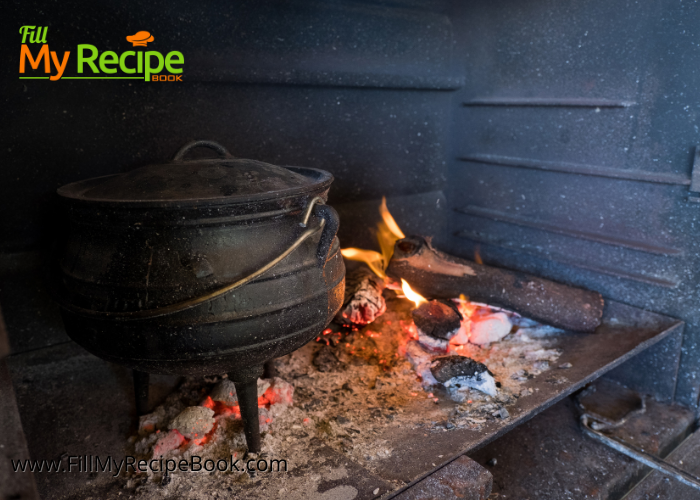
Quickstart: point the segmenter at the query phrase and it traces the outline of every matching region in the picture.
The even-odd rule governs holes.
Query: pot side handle
[[[323,267],[325,265],[330,249],[339,227],[339,216],[335,209],[328,205],[322,204],[316,204],[314,207],[314,215],[325,220],[325,222],[318,246],[316,255],[318,260],[319,267]]]

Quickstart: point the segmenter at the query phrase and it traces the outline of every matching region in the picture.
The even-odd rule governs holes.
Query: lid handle
[[[182,147],[176,154],[173,159],[173,161],[182,161],[184,156],[191,150],[198,147],[206,147],[214,150],[218,153],[224,158],[232,158],[232,155],[228,152],[226,148],[219,144],[213,141],[202,140],[198,140],[189,143]]]

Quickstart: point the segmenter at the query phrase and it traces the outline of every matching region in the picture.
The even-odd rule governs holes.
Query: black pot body
[[[241,371],[292,351],[309,341],[326,327],[343,303],[345,269],[336,237],[324,259],[317,257],[321,231],[307,239],[286,258],[253,281],[212,300],[179,312],[149,319],[119,319],[102,313],[148,310],[173,304],[203,295],[248,275],[264,266],[291,245],[305,228],[300,227],[302,211],[314,196],[325,196],[325,192],[312,192],[299,196],[233,206],[189,203],[185,206],[150,207],[98,206],[67,199],[68,225],[60,256],[60,277],[62,312],[67,332],[74,341],[101,358],[144,372],[190,375],[202,375]],[[322,219],[312,214],[306,227],[316,227]]]

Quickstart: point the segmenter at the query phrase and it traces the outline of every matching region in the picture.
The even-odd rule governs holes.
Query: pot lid
[[[123,174],[111,175],[68,184],[58,189],[58,195],[68,198],[86,201],[112,203],[145,204],[155,204],[210,201],[208,202],[239,203],[292,196],[307,191],[315,186],[326,187],[333,181],[332,175],[322,170],[298,167],[282,167],[259,161],[233,158],[223,146],[211,141],[196,141],[183,146],[170,163],[143,166]],[[184,160],[184,156],[192,149],[201,146],[213,149],[222,156],[217,159]]]

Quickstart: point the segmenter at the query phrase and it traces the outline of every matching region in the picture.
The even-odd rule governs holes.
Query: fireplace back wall
[[[697,8],[670,1],[617,4],[594,0],[567,6],[540,0],[533,2],[329,2],[211,3],[199,6],[178,2],[125,3],[102,5],[74,2],[41,11],[15,1],[5,19],[3,52],[9,67],[18,67],[17,27],[26,24],[48,26],[50,50],[73,50],[80,43],[93,43],[103,50],[129,50],[125,37],[145,28],[155,35],[154,51],[182,50],[186,60],[182,83],[5,80],[1,185],[0,297],[14,353],[68,341],[40,276],[40,254],[51,242],[56,187],[75,180],[124,171],[171,157],[182,144],[196,138],[218,140],[236,156],[329,169],[336,177],[330,200],[340,210],[342,245],[370,246],[379,197],[387,194],[392,211],[405,231],[435,235],[439,247],[470,258],[478,247],[484,260],[594,289],[613,299],[680,317],[687,322],[678,382],[676,364],[663,382],[681,403],[697,406],[700,321],[697,310],[697,249],[692,233],[698,208],[690,191],[693,151],[697,138],[698,87]],[[677,358],[680,345],[667,345],[664,363]]]
[[[648,372],[645,382],[653,384],[666,377],[655,392],[674,399],[689,406],[698,405],[700,319],[697,294],[700,281],[696,229],[698,222],[697,186],[691,184],[700,108],[700,52],[696,22],[700,15],[699,5],[668,1],[612,2],[593,0],[563,4],[556,1],[459,3],[451,17],[466,77],[465,86],[452,94],[452,144],[447,195],[449,207],[449,251],[469,257],[478,245],[484,261],[530,272],[598,291],[609,298],[679,317],[687,321],[677,382],[669,371],[670,358],[647,359],[618,377],[634,386]]]

